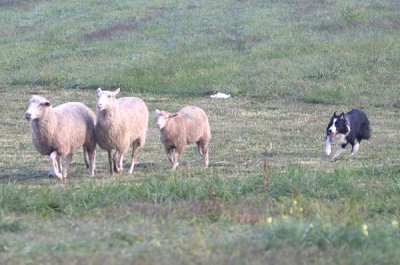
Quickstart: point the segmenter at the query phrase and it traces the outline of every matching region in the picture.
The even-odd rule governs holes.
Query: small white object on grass
[[[228,94],[217,92],[219,93],[210,96],[210,98],[215,99],[227,99],[231,97],[230,94]]]

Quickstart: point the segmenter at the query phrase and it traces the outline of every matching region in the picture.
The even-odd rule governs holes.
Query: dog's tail
[[[367,123],[362,124],[361,129],[361,138],[367,140],[369,140],[371,136],[371,131],[369,121],[365,122]]]

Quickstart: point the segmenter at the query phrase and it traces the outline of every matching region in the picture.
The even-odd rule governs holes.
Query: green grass
[[[21,1],[14,5],[4,2],[2,10],[2,47],[1,56],[4,62],[1,67],[3,83],[12,85],[45,86],[67,88],[125,87],[135,92],[144,92],[188,95],[202,95],[224,90],[232,94],[262,97],[266,99],[288,97],[308,102],[333,103],[339,101],[344,103],[365,102],[379,90],[381,101],[393,104],[399,79],[396,69],[400,66],[396,52],[399,48],[398,35],[397,5],[388,1],[380,4],[369,1],[362,3],[357,2],[303,1],[292,2],[282,1],[224,1],[216,3],[211,1],[189,2],[163,1],[120,1],[116,3],[105,3],[100,1],[36,2]],[[351,94],[345,90],[358,91]]]
[[[241,1],[0,1],[0,169],[0,264],[91,264],[95,263],[122,264],[396,264],[400,257],[400,182],[398,134],[399,130],[399,53],[400,5],[393,1],[263,1],[257,0]],[[95,89],[99,88],[122,88],[121,97],[134,95],[144,99],[152,113],[156,108],[174,111],[186,105],[196,105],[205,109],[209,116],[212,134],[209,168],[203,168],[195,147],[186,147],[177,170],[172,172],[151,117],[146,144],[139,154],[139,163],[133,175],[121,174],[109,177],[106,151],[97,148],[97,174],[92,178],[84,168],[81,149],[75,153],[68,178],[63,181],[47,177],[49,159],[39,155],[32,145],[28,123],[23,119],[30,94],[43,94],[55,105],[70,101],[80,101],[95,109]],[[363,108],[372,123],[372,139],[361,144],[360,151],[353,157],[347,149],[335,163],[323,154],[323,137],[328,120],[334,111],[347,111],[354,107]],[[231,93],[230,100],[214,101],[207,96],[216,92]],[[263,170],[265,160],[269,166],[268,173]]]

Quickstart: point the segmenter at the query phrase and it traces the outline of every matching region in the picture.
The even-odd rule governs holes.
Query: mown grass
[[[394,264],[399,260],[400,183],[398,134],[399,128],[399,18],[400,5],[392,1],[154,1],[0,1],[0,121],[0,264],[88,264],[92,263],[181,264]],[[143,98],[152,112],[157,108],[172,111],[186,105],[198,105],[208,112],[213,135],[210,150],[210,168],[204,169],[195,148],[187,147],[177,171],[171,171],[152,118],[145,147],[139,154],[139,163],[133,175],[123,174],[109,177],[106,153],[97,148],[97,176],[90,178],[83,167],[81,149],[75,154],[68,179],[61,181],[47,177],[48,159],[39,155],[32,145],[27,122],[23,118],[31,93],[43,94],[56,105],[69,101],[80,101],[95,109],[95,89],[99,86],[106,88],[122,87],[121,96],[134,95]],[[354,107],[363,108],[372,123],[373,139],[362,143],[358,155],[350,156],[348,149],[334,164],[323,153],[324,130],[333,111],[346,111]],[[223,101],[213,101],[207,96],[218,91],[232,94],[233,98]]]

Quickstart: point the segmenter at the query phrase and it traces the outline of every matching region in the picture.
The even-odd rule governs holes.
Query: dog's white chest
[[[345,144],[347,143],[346,136],[345,134],[337,134],[336,136],[335,134],[334,141],[338,144]]]

